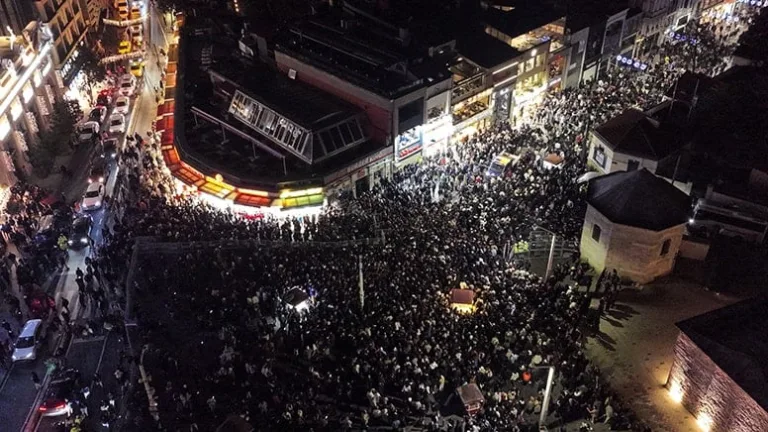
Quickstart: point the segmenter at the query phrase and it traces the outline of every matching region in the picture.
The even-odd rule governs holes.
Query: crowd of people
[[[213,430],[229,416],[239,416],[259,430],[356,430],[377,427],[396,431],[413,425],[429,430],[536,430],[543,407],[547,366],[557,371],[547,421],[552,425],[583,421],[608,423],[615,430],[647,430],[611,391],[583,353],[583,339],[591,327],[591,292],[578,287],[591,284],[576,254],[544,281],[501,253],[508,243],[527,238],[539,226],[571,240],[581,231],[585,186],[578,180],[585,170],[587,130],[631,106],[648,107],[658,102],[690,59],[690,48],[678,40],[663,47],[663,61],[645,71],[616,67],[580,87],[548,95],[530,125],[513,125],[503,121],[419,165],[409,165],[370,191],[355,198],[342,193],[318,217],[248,219],[211,207],[188,193],[179,192],[163,163],[156,135],[134,136],[122,156],[120,185],[109,206],[116,216],[113,228],[104,227],[104,241],[87,267],[105,297],[119,304],[131,296],[133,314],[141,327],[144,368],[151,377],[149,394],[144,385],[134,385],[128,417],[129,430]],[[455,389],[475,383],[485,398],[483,409],[473,416],[468,415]],[[451,308],[450,291],[458,287],[473,291],[476,300],[473,313],[459,314]],[[140,253],[130,281],[128,266],[138,237],[174,245]],[[487,176],[488,164],[502,151],[520,156],[501,176]],[[598,286],[606,295],[599,309],[611,308],[619,282],[613,273],[599,277]],[[697,67],[718,71],[714,56],[699,56]],[[306,309],[297,306],[287,294],[297,291],[306,294]],[[546,166],[542,160],[553,153],[563,158],[557,167]],[[156,420],[148,411],[147,397],[156,399],[159,415]],[[115,412],[107,407],[104,421],[115,421]],[[713,36],[696,29],[699,40]]]

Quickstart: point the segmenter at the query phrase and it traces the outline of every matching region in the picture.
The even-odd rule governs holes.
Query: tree
[[[83,82],[88,93],[88,98],[92,105],[94,101],[93,87],[98,83],[106,79],[106,69],[104,65],[100,64],[100,59],[96,53],[89,47],[83,49],[80,53],[82,64],[82,72],[85,78]]]
[[[761,66],[768,66],[768,44],[765,43],[768,36],[768,8],[762,8],[758,14],[756,15],[752,24],[739,38],[739,45],[736,51],[736,55],[750,59]]]

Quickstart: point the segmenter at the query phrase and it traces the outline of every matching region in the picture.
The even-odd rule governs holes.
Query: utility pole
[[[359,289],[360,305],[361,311],[364,310],[364,287],[363,272],[363,268],[362,255],[358,255],[359,261]]]
[[[546,431],[548,411],[549,406],[551,397],[551,392],[553,384],[555,373],[555,366],[546,366],[548,369],[548,373],[546,386],[539,422],[539,431]]]
[[[557,237],[554,232],[550,232],[552,236],[551,244],[549,254],[545,276],[545,281],[548,280],[552,273],[554,259],[555,249]]]

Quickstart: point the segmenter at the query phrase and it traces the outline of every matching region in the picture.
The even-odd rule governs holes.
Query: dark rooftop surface
[[[309,86],[298,81],[290,79],[279,71],[271,68],[258,61],[250,61],[236,54],[231,56],[229,61],[212,66],[212,70],[229,80],[231,85],[249,96],[307,129],[316,130],[354,115],[360,111],[358,108],[330,94]]]
[[[190,19],[180,40],[180,60],[175,103],[175,131],[178,151],[183,161],[207,175],[222,174],[226,182],[238,187],[272,190],[291,184],[321,185],[324,177],[363,157],[381,149],[381,146],[371,141],[364,142],[320,162],[309,165],[290,154],[285,148],[259,134],[227,112],[235,89],[241,84],[246,94],[288,118],[309,128],[321,127],[339,116],[355,116],[356,108],[334,97],[300,83],[291,81],[276,71],[269,75],[269,66],[256,64],[239,57],[236,42],[216,29],[196,31]],[[237,85],[222,78],[222,76],[237,81]]]
[[[468,31],[457,38],[457,51],[462,55],[483,68],[490,69],[513,59],[519,56],[521,52],[491,36],[479,29],[472,31]]]
[[[680,130],[678,119],[667,119],[674,116],[680,117],[680,112],[684,107],[678,104],[669,109],[664,106],[660,107],[655,113],[655,117],[633,108],[627,110],[596,128],[595,132],[602,137],[606,145],[613,150],[622,153],[653,160],[658,161],[678,151],[684,143]]]
[[[743,301],[676,323],[677,327],[693,341],[724,372],[764,409],[768,410],[768,340],[765,336],[765,330],[768,326],[768,298],[764,296]]]
[[[589,183],[587,197],[587,202],[610,220],[615,223],[656,231],[660,231],[678,225],[683,224],[688,220],[691,206],[689,197],[665,180],[654,175],[645,169],[627,172],[621,171],[594,178]]]
[[[275,38],[276,51],[285,53],[378,94],[390,98],[395,98],[436,81],[447,79],[449,74],[444,65],[437,63],[415,48],[418,44],[398,42],[399,33],[391,29],[381,30],[368,23],[362,18],[340,14],[334,10],[326,14],[311,17],[296,23]]]
[[[513,38],[531,31],[562,18],[562,14],[543,3],[535,0],[521,0],[513,10],[508,11],[504,11],[494,8],[490,8],[483,13],[482,18],[485,22],[503,33]]]
[[[719,85],[718,81],[714,78],[701,74],[687,71],[665,92],[665,96],[680,101],[692,104],[694,96],[700,96],[708,92]]]
[[[566,18],[566,28],[573,32],[605,22],[610,17],[628,8],[626,2],[607,2],[603,0],[574,0],[569,3]]]

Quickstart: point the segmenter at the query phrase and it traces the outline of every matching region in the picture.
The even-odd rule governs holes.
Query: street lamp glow
[[[669,392],[671,399],[677,403],[681,403],[683,399],[684,394],[682,388],[679,383],[675,382],[672,382],[669,387]]]

